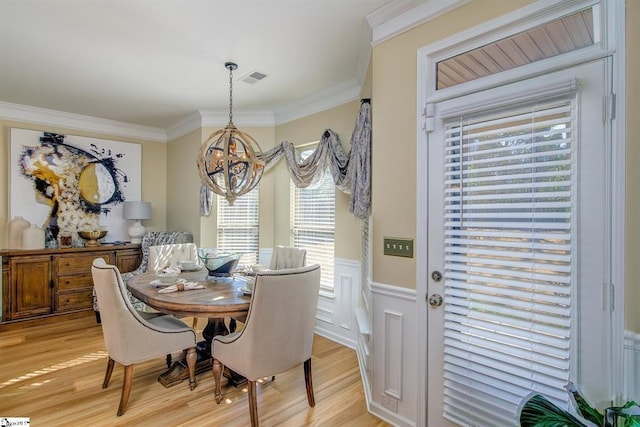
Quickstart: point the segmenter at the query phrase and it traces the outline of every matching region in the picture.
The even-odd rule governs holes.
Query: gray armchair
[[[193,243],[193,236],[191,233],[182,231],[153,231],[145,233],[141,243],[142,259],[141,263],[134,271],[121,274],[122,279],[125,284],[133,277],[148,271],[149,257],[149,248],[153,246],[169,244],[186,243]],[[135,309],[144,312],[153,312],[148,306],[135,298],[127,291],[130,300]],[[93,297],[93,308],[96,314],[96,319],[100,324],[100,313],[98,301],[94,286]]]

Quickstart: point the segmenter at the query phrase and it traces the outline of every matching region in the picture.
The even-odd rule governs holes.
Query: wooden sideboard
[[[70,314],[92,311],[92,295],[93,283],[91,273],[91,264],[95,258],[103,258],[107,263],[116,265],[122,273],[135,270],[141,262],[142,257],[140,244],[113,245],[105,244],[97,247],[27,250],[0,250],[2,261],[2,316],[0,325],[28,320],[41,319],[55,320]]]

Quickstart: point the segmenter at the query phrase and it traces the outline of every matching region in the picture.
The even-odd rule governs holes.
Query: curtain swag
[[[292,143],[284,141],[279,145],[261,154],[261,158],[265,161],[265,172],[270,169],[284,156],[289,173],[294,184],[300,188],[313,188],[321,183],[327,166],[337,188],[351,196],[349,208],[350,212],[359,219],[364,219],[369,216],[371,203],[371,120],[370,103],[369,99],[363,99],[351,139],[351,148],[348,154],[343,148],[337,133],[330,129],[325,131],[316,148],[310,156],[303,160]],[[200,210],[201,215],[209,215],[213,198],[213,192],[205,186],[201,185]]]

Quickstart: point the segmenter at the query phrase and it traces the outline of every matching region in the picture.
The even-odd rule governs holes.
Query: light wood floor
[[[29,417],[32,426],[249,426],[249,416],[246,391],[223,384],[224,401],[216,405],[213,395],[213,379],[210,371],[200,374],[195,391],[189,391],[188,381],[165,389],[157,380],[158,375],[167,370],[163,358],[135,365],[132,390],[127,411],[122,417],[116,417],[123,379],[123,368],[116,364],[109,389],[101,389],[107,359],[101,329],[92,316],[83,318],[0,333],[0,417]],[[258,403],[261,426],[385,426],[389,425],[367,412],[357,359],[354,351],[316,335],[314,343],[312,365],[316,406],[312,409],[307,403],[302,366],[277,376],[275,381],[266,381],[258,386]],[[201,318],[199,328],[203,328],[205,321]],[[190,325],[191,319],[183,319]]]

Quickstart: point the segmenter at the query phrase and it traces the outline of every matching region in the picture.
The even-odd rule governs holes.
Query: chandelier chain
[[[232,79],[233,67],[229,65],[229,123],[232,123],[232,119],[233,115],[232,110]]]

